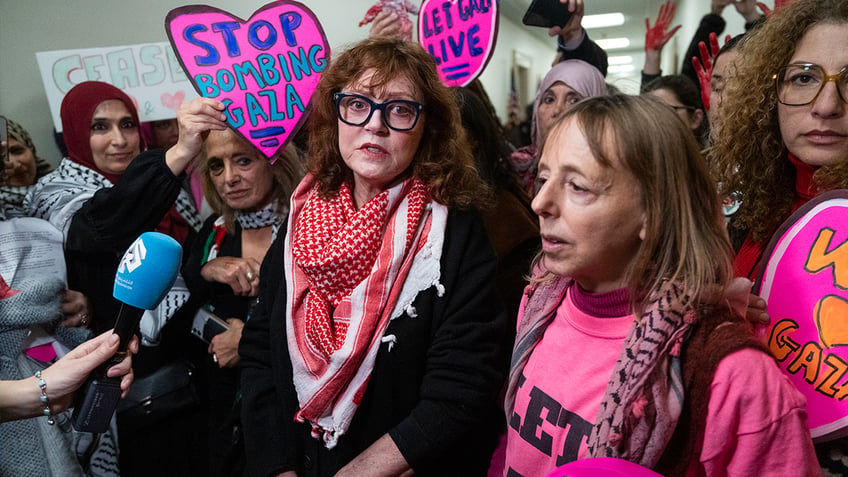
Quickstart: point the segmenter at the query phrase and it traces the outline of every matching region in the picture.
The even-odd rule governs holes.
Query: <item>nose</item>
[[[555,202],[552,196],[553,195],[548,186],[549,182],[545,182],[538,190],[531,202],[531,207],[535,214],[541,218],[552,216],[555,210]]]
[[[388,132],[388,128],[384,120],[383,111],[375,108],[372,112],[371,116],[364,126],[366,130],[370,132],[379,134],[383,134]]]
[[[111,138],[111,142],[114,146],[119,147],[125,147],[128,143],[127,132],[117,124],[112,130]]]
[[[846,105],[838,89],[837,81],[827,81],[813,103],[812,113],[817,116],[826,118],[833,117],[838,117],[844,114]]]
[[[559,98],[554,105],[553,114],[553,119],[557,119],[561,116],[568,110],[569,106],[566,98]]]
[[[231,186],[237,184],[240,180],[240,175],[237,169],[225,161],[224,166],[223,176],[226,183]]]

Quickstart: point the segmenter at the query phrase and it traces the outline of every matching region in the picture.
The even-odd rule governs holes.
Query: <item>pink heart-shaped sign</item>
[[[165,24],[168,35],[177,57],[195,88],[201,96],[219,100],[227,106],[227,120],[230,125],[271,160],[305,121],[305,112],[330,56],[329,45],[322,27],[312,11],[299,2],[282,0],[265,5],[245,21],[222,10],[204,5],[192,5],[176,8],[167,15]]]
[[[498,30],[498,2],[491,0],[425,0],[420,8],[419,17],[419,43],[434,57],[441,80],[448,86],[465,86],[480,75],[493,54]]]
[[[848,347],[848,191],[839,190],[822,194],[806,204],[784,222],[765,251],[761,269],[759,295],[766,300],[771,322],[766,334],[769,347],[777,359],[780,367],[807,399],[808,421],[813,438],[827,436],[848,427]]]

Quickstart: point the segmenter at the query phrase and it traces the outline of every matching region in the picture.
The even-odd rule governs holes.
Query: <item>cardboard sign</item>
[[[296,1],[282,0],[265,5],[245,21],[217,8],[203,5],[189,5],[172,10],[166,17],[166,30],[179,60],[200,96],[217,99],[226,105],[227,121],[231,127],[272,160],[288,139],[294,135],[305,119],[304,113],[330,56],[330,49],[323,29],[311,10]]]
[[[766,335],[768,345],[778,360],[781,368],[800,391],[806,396],[808,417],[812,437],[817,438],[834,433],[848,426],[848,320],[848,190],[839,190],[820,195],[795,212],[777,231],[765,252],[761,267],[759,295],[767,301],[771,323]]]
[[[498,30],[498,2],[490,0],[425,0],[421,7],[419,15],[419,42],[434,57],[439,75],[447,86],[466,86],[481,74],[493,54]]]
[[[166,42],[71,50],[60,50],[35,53],[49,105],[54,126],[58,132],[63,131],[60,116],[61,103],[66,93],[76,84],[86,81],[100,81],[109,83],[121,89],[131,97],[137,106],[140,122],[176,118],[176,111],[182,102],[191,100],[196,96],[170,45]]]

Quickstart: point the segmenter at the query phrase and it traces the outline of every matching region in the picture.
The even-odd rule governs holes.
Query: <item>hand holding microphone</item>
[[[112,295],[122,303],[114,330],[120,339],[116,353],[90,375],[83,392],[78,395],[73,415],[73,426],[78,431],[103,433],[107,428],[121,396],[121,379],[107,376],[108,368],[121,362],[127,354],[129,344],[138,327],[143,311],[156,308],[175,282],[181,262],[182,248],[173,238],[159,232],[145,232],[131,245],[122,258],[117,271]]]

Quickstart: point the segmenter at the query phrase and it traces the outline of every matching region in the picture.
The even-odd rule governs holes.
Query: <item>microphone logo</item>
[[[147,253],[143,240],[140,238],[133,243],[123,256],[118,268],[118,272],[122,274],[127,272],[131,273],[141,265],[146,257]]]

